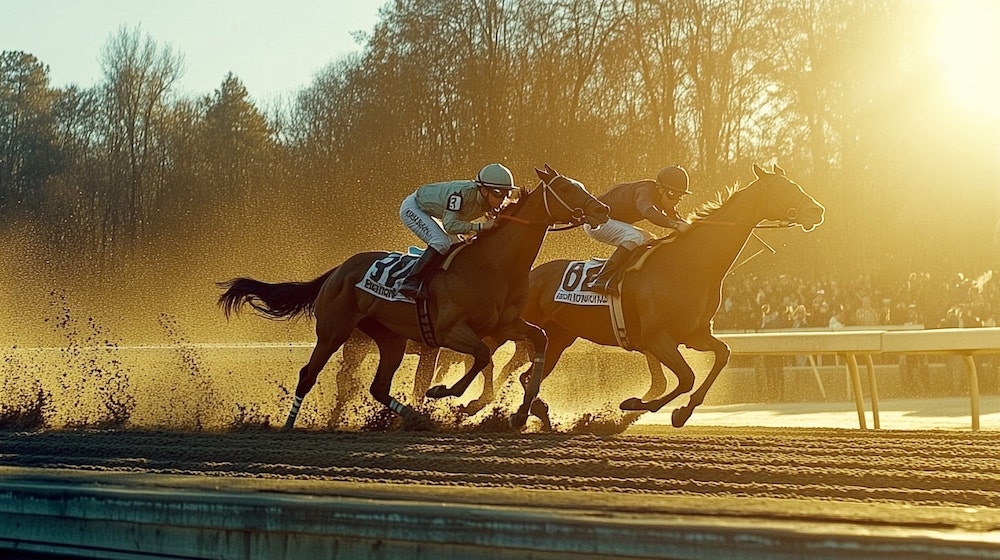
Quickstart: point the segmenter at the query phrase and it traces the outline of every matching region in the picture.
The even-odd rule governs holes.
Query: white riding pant
[[[441,254],[445,254],[452,245],[460,240],[459,236],[448,234],[437,219],[420,209],[416,201],[416,192],[403,199],[400,209],[400,219],[412,232],[429,246]]]
[[[622,246],[630,250],[655,238],[653,234],[647,231],[627,223],[613,219],[609,219],[605,224],[598,228],[593,228],[588,224],[584,224],[583,228],[590,237],[598,241],[618,247]]]

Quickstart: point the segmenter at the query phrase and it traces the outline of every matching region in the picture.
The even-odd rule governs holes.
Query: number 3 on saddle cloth
[[[399,293],[399,288],[422,253],[422,249],[410,246],[406,254],[393,252],[378,260],[374,261],[365,274],[355,286],[359,289],[384,300],[416,304],[417,317],[424,343],[429,346],[438,347],[428,312],[426,300],[416,301]],[[465,245],[457,245],[449,252],[440,269],[445,271],[449,266],[453,258]]]
[[[590,291],[589,286],[600,272],[606,260],[593,258],[587,261],[569,261],[565,269],[561,281],[554,295],[554,301],[568,305],[591,306],[601,306],[608,307],[612,328],[619,346],[627,350],[633,349],[628,339],[622,308],[621,296],[616,294],[611,297]],[[639,255],[626,264],[624,272],[617,279],[619,289],[617,294],[621,294],[621,285],[627,273],[639,269],[649,253],[648,250],[636,251]]]
[[[413,299],[400,294],[398,290],[423,251],[418,248],[410,247],[406,254],[396,252],[390,253],[381,259],[374,261],[360,281],[356,284],[356,288],[388,301],[396,301],[414,303]]]

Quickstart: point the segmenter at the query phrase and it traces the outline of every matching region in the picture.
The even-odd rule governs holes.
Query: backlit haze
[[[746,49],[759,57],[752,76],[775,89],[741,90],[742,107],[718,107],[709,115],[698,114],[702,94],[709,105],[727,96],[698,90],[691,75],[677,82],[679,113],[659,114],[665,81],[652,39],[640,50],[624,39],[601,52],[604,66],[576,55],[592,47],[564,11],[559,38],[549,41],[525,23],[549,6],[579,10],[597,27],[619,21],[601,11],[615,7],[651,9],[667,4],[635,2],[501,2],[512,24],[508,79],[497,78],[479,48],[491,35],[471,26],[482,24],[469,10],[498,3],[441,2],[441,13],[424,16],[420,2],[288,0],[0,0],[0,50],[29,52],[47,67],[51,88],[94,88],[103,83],[102,53],[117,33],[134,30],[183,57],[183,73],[169,102],[184,101],[186,114],[204,117],[228,74],[236,77],[267,124],[299,125],[300,153],[282,143],[246,184],[234,187],[203,169],[185,168],[165,190],[176,189],[180,219],[136,244],[110,244],[100,258],[60,254],[59,224],[2,224],[0,247],[0,348],[42,346],[314,341],[312,320],[276,324],[247,314],[227,321],[216,305],[218,282],[242,275],[270,282],[312,280],[357,251],[398,250],[421,243],[398,221],[399,201],[421,183],[470,177],[491,159],[509,164],[519,185],[534,185],[533,167],[548,163],[600,194],[616,183],[652,177],[660,166],[681,163],[691,170],[693,191],[679,210],[689,212],[727,186],[752,180],[751,164],[780,165],[827,207],[826,222],[813,233],[771,230],[759,234],[778,251],[773,255],[752,239],[748,254],[762,252],[738,272],[744,277],[836,273],[857,278],[880,266],[898,278],[927,265],[927,253],[973,277],[1000,267],[1000,150],[1000,1],[961,1],[858,3],[883,18],[903,13],[908,21],[882,34],[885,19],[865,19],[836,1],[806,3],[827,19],[767,10],[747,4],[766,23],[774,12],[799,27],[796,35],[766,28],[786,52],[759,38]],[[538,259],[608,257],[611,250],[576,230],[549,234]],[[77,176],[44,186],[78,205],[88,183]],[[279,378],[291,384],[305,350],[284,356]],[[614,32],[631,39],[664,31],[637,17],[647,35],[630,35],[624,26]],[[77,206],[61,216],[67,227],[82,222]],[[704,135],[694,133],[734,114],[743,115]],[[727,133],[735,139],[715,151],[702,148]],[[331,126],[313,139],[304,123]],[[191,142],[190,155],[210,152],[213,146]],[[737,4],[700,2],[720,12]],[[678,121],[674,139],[659,129]],[[844,32],[841,22],[846,14],[857,27]],[[260,145],[281,144],[267,131]],[[804,56],[811,39],[824,46]],[[382,23],[375,57],[372,36]],[[780,102],[766,98],[783,87]],[[342,62],[364,61],[358,69]]]

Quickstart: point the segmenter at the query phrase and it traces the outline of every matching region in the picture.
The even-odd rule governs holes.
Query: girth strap
[[[428,299],[424,298],[416,298],[415,305],[420,333],[423,343],[430,347],[438,347],[438,345],[429,313]]]
[[[609,299],[609,309],[612,329],[617,341],[618,345],[626,350],[631,350],[633,349],[628,339],[625,322],[621,297],[619,294],[612,295]],[[621,284],[621,278],[618,283]]]

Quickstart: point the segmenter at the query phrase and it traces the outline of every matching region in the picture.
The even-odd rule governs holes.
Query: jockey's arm
[[[472,222],[461,219],[457,212],[445,211],[442,217],[442,223],[446,233],[454,235],[466,234],[481,231],[482,225],[477,222]]]
[[[688,224],[677,215],[676,211],[672,209],[673,216],[671,216],[659,208],[650,200],[646,197],[641,197],[637,202],[637,206],[643,218],[660,227],[675,229],[684,229]]]

